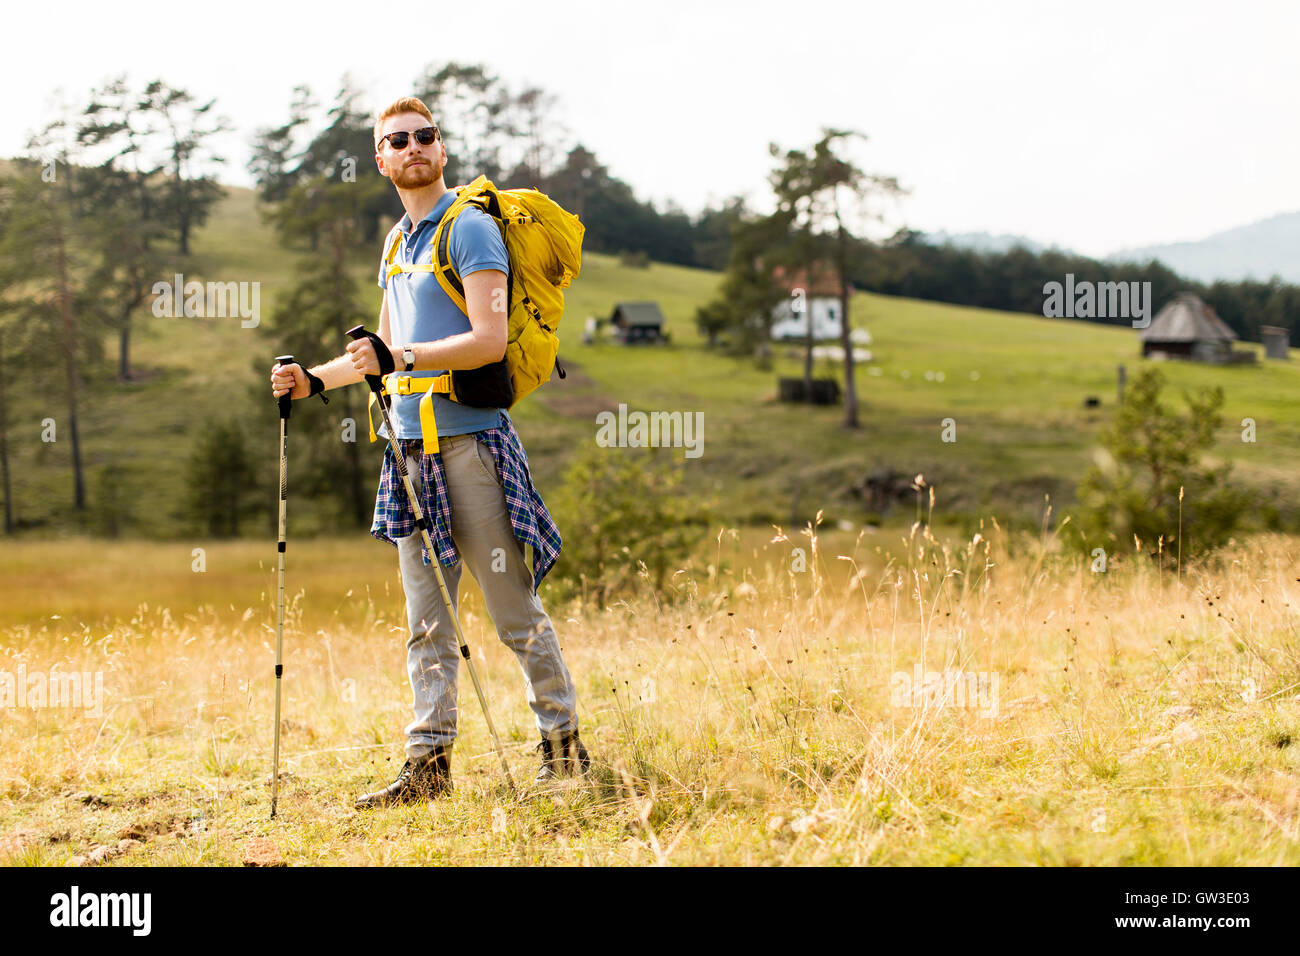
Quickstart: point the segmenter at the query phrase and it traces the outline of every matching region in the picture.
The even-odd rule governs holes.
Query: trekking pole
[[[278,398],[280,433],[278,523],[278,553],[275,678],[275,725],[273,751],[273,779],[270,818],[275,819],[278,792],[278,759],[281,723],[282,640],[285,605],[284,582],[285,578],[287,479],[287,422],[290,416],[292,404],[291,392],[287,392]],[[293,355],[283,355],[276,358],[276,363],[283,366],[295,363]]]
[[[504,775],[512,792],[516,789],[490,713],[487,698],[477,673],[443,574],[438,554],[432,542],[428,522],[415,493],[404,456],[397,440],[389,412],[388,397],[383,394],[383,375],[365,375],[366,382],[375,395],[387,433],[390,447],[415,518],[415,523],[434,569],[445,605],[454,627],[461,655],[467,666],[495,749],[500,759]],[[378,357],[380,349],[387,349],[381,338],[359,325],[346,332],[353,340],[370,339]]]

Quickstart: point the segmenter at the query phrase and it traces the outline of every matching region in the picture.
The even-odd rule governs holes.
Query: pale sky
[[[760,204],[767,195],[768,143],[809,147],[823,126],[855,127],[871,137],[855,156],[866,169],[897,176],[911,194],[889,209],[890,223],[929,231],[1013,233],[1098,255],[1134,245],[1192,239],[1300,207],[1300,3],[1272,2],[822,2],[530,2],[440,5],[332,3],[113,4],[98,2],[8,5],[0,70],[0,154],[13,156],[48,118],[58,90],[79,103],[93,85],[124,71],[139,85],[156,76],[217,103],[238,130],[224,142],[231,182],[247,185],[248,138],[255,128],[283,122],[294,85],[307,82],[322,101],[331,98],[349,72],[378,106],[407,92],[428,63],[482,62],[516,87],[535,84],[557,95],[564,125],[643,198],[675,201],[691,212],[740,192]],[[506,55],[505,36],[527,38],[533,50]],[[494,33],[493,22],[518,28]]]

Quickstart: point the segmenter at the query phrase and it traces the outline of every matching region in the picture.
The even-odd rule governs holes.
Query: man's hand
[[[288,392],[293,400],[309,397],[310,393],[310,383],[301,367],[296,363],[285,366],[277,363],[273,368],[271,374],[271,380],[273,395],[278,398]]]
[[[346,350],[349,354],[354,370],[363,375],[381,375],[381,367],[373,346],[368,337],[347,342]],[[403,368],[404,364],[398,351],[389,347],[390,354],[395,368]]]

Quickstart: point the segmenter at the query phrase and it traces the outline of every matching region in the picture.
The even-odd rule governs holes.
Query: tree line
[[[1284,283],[1281,279],[1201,282],[1182,277],[1158,261],[1139,263],[1112,263],[1050,249],[1036,253],[1018,245],[1004,252],[985,252],[948,245],[929,244],[916,232],[903,229],[884,244],[859,243],[848,277],[858,286],[874,292],[1010,311],[1042,313],[1044,298],[1043,285],[1072,273],[1078,282],[1150,282],[1156,310],[1183,290],[1202,297],[1243,340],[1259,342],[1259,328],[1265,325],[1289,329],[1292,345],[1300,345],[1300,286]],[[1120,317],[1097,317],[1087,321],[1127,325],[1131,320]]]

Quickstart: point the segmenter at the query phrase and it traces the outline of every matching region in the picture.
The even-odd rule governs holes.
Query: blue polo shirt
[[[381,257],[378,284],[387,291],[391,341],[395,346],[432,341],[472,330],[467,315],[448,297],[432,273],[400,273],[388,280],[386,260],[390,247],[386,244]],[[478,271],[493,269],[508,274],[508,257],[499,228],[491,216],[472,206],[461,213],[450,233],[449,257],[461,278]],[[392,241],[400,243],[395,262],[414,264],[432,262],[432,240],[439,221],[457,197],[450,189],[413,229],[408,213],[398,224],[400,232]],[[501,425],[505,412],[500,409],[477,409],[453,402],[437,393],[433,397],[439,437],[475,432]],[[422,392],[393,397],[393,420],[400,439],[420,439],[419,404]],[[409,373],[415,378],[434,377],[447,370],[419,370]],[[386,429],[381,426],[379,433],[387,437]]]

